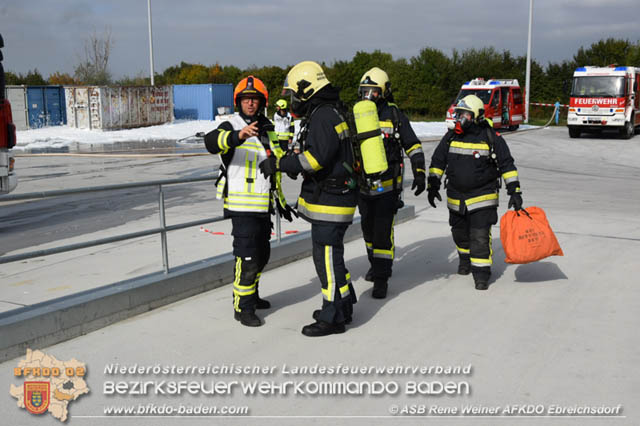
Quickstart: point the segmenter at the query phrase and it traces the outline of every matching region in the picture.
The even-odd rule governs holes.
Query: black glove
[[[283,208],[278,201],[277,203],[276,201],[276,205],[278,209],[279,215],[288,221],[291,222],[293,221],[293,216],[298,217],[298,215],[296,211],[288,205],[287,205]]]
[[[263,161],[259,165],[260,170],[265,177],[273,176],[278,171],[277,166],[277,158],[273,155],[268,157]]]
[[[412,190],[416,189],[414,193],[415,196],[417,196],[426,190],[426,177],[424,172],[418,172],[414,174],[414,180],[410,190]]]
[[[432,207],[436,208],[435,200],[436,198],[440,201],[442,201],[442,199],[440,195],[438,190],[432,189],[428,189],[428,199],[429,203]]]
[[[508,208],[509,208],[513,207],[515,211],[518,211],[522,209],[523,200],[521,194],[517,192],[510,195],[510,199],[508,204]]]

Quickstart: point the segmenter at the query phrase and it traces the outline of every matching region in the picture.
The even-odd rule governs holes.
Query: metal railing
[[[146,230],[93,240],[23,253],[19,254],[0,257],[0,264],[8,263],[23,260],[97,246],[151,235],[160,234],[163,266],[164,273],[169,273],[168,250],[166,232],[227,220],[222,216],[181,223],[167,226],[165,219],[165,206],[163,186],[169,185],[211,181],[215,181],[218,176],[204,176],[206,177],[187,178],[149,181],[126,184],[109,185],[37,192],[0,196],[0,203],[6,201],[15,201],[48,198],[75,194],[88,193],[146,187],[158,187],[159,227]],[[281,228],[280,217],[276,210],[276,229],[277,243],[281,242]]]

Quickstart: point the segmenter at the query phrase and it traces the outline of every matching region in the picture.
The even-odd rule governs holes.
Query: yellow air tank
[[[360,144],[360,148],[365,175],[373,175],[387,171],[388,165],[383,140],[380,129],[379,120],[376,104],[369,100],[362,100],[354,105],[353,110],[357,133],[357,138]]]

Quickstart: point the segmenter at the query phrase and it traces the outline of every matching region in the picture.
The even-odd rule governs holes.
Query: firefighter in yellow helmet
[[[273,120],[276,132],[280,146],[283,151],[288,151],[292,144],[294,133],[294,119],[288,111],[286,99],[279,99],[276,103],[276,112],[274,113]]]
[[[234,318],[244,325],[253,327],[262,325],[262,321],[255,313],[255,309],[268,309],[270,305],[269,301],[259,298],[258,285],[262,271],[270,258],[270,247],[272,198],[279,198],[274,190],[274,180],[266,178],[258,171],[258,164],[267,157],[267,152],[277,140],[273,124],[262,112],[268,102],[268,90],[261,80],[253,76],[248,76],[238,83],[234,92],[234,102],[239,112],[205,135],[205,146],[210,153],[220,155],[222,172],[217,186],[220,194],[224,194],[224,216],[232,219],[233,251],[235,258],[235,278],[233,286]]]
[[[388,170],[381,175],[382,188],[361,188],[359,195],[358,205],[361,215],[361,225],[370,267],[364,279],[373,282],[372,298],[386,298],[388,282],[391,275],[394,256],[394,220],[397,209],[403,204],[400,199],[403,183],[403,152],[409,156],[413,177],[413,183],[411,188],[416,196],[423,192],[426,186],[425,159],[421,144],[413,130],[407,117],[394,102],[388,74],[377,66],[364,73],[360,81],[359,97],[376,103],[388,166]]]
[[[261,170],[268,176],[280,171],[293,175],[302,174],[304,178],[297,206],[298,214],[311,224],[312,251],[315,267],[322,286],[321,290],[323,298],[321,309],[314,311],[313,318],[317,321],[302,328],[302,334],[314,337],[345,332],[345,324],[351,323],[355,293],[344,260],[344,235],[355,214],[357,195],[355,185],[350,185],[351,174],[346,167],[354,163],[348,136],[348,127],[339,97],[339,90],[331,85],[320,65],[311,61],[304,61],[294,66],[289,72],[284,83],[284,93],[290,96],[291,112],[302,120],[298,136],[301,148],[301,154],[291,153],[280,160],[269,158],[260,165]]]
[[[507,192],[510,197],[508,207],[517,210],[522,209],[522,200],[518,173],[506,142],[484,116],[484,104],[476,95],[469,95],[459,100],[455,108],[455,127],[446,133],[434,151],[429,169],[428,186],[428,201],[435,208],[435,199],[442,201],[439,192],[442,177],[446,172],[447,205],[449,209],[449,221],[459,257],[458,274],[465,275],[472,273],[477,290],[488,290],[492,260],[491,237],[491,226],[497,223],[498,192],[501,178],[505,181]]]

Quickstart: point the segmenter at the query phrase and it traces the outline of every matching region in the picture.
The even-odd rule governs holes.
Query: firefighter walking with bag
[[[220,177],[217,184],[219,198],[224,198],[224,216],[232,220],[233,252],[235,259],[233,294],[234,318],[246,326],[255,327],[262,325],[261,319],[256,315],[255,309],[270,309],[270,302],[259,297],[258,286],[261,274],[270,257],[271,220],[270,215],[273,210],[272,202],[286,219],[292,220],[286,205],[277,176],[266,178],[259,172],[258,166],[269,154],[280,153],[273,124],[262,112],[268,102],[268,91],[261,80],[253,76],[248,76],[238,83],[234,91],[234,103],[240,112],[223,123],[216,129],[206,134],[204,139],[207,150],[213,154],[219,154],[222,162]]]
[[[331,85],[320,65],[311,61],[304,61],[294,66],[285,78],[283,94],[290,96],[291,110],[295,117],[301,118],[301,126],[297,139],[301,150],[299,154],[290,153],[280,159],[269,157],[259,167],[267,177],[280,171],[292,175],[303,174],[303,180],[297,207],[298,214],[311,224],[312,256],[321,285],[321,291],[323,299],[321,308],[313,312],[315,322],[303,327],[302,334],[313,337],[345,332],[345,324],[351,323],[353,307],[356,297],[344,259],[344,235],[354,216],[357,200],[357,191],[349,170],[353,161],[348,128],[339,97],[339,90]]]
[[[370,267],[364,279],[373,283],[372,297],[381,299],[387,296],[388,281],[391,276],[395,250],[394,237],[394,223],[396,211],[402,206],[401,196],[403,181],[403,151],[409,156],[414,180],[411,188],[416,196],[422,193],[426,186],[425,159],[421,144],[411,127],[408,119],[393,102],[388,74],[377,66],[364,73],[359,84],[359,98],[375,102],[382,134],[388,168],[380,177],[380,183],[374,187],[362,187],[359,194],[358,205],[361,216],[361,225]]]
[[[489,120],[484,118],[484,104],[476,95],[468,95],[459,101],[455,108],[455,127],[447,132],[434,151],[430,164],[427,190],[429,203],[436,208],[435,199],[442,201],[439,191],[442,177],[446,172],[445,186],[447,193],[447,205],[449,209],[449,222],[459,257],[458,274],[464,275],[473,274],[476,290],[488,290],[492,259],[492,246],[491,226],[497,223],[498,192],[501,178],[505,182],[508,195],[510,196],[508,207],[513,207],[516,211],[522,208],[522,198],[518,173],[506,142],[499,133],[494,130]]]

